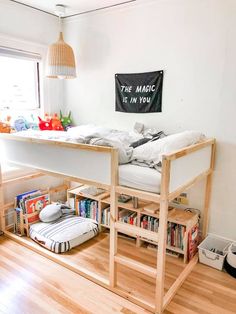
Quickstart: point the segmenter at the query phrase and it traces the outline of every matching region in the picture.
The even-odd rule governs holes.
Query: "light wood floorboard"
[[[111,292],[103,288],[36,253],[4,237],[0,237],[0,313],[9,314],[28,313],[32,314],[45,313],[99,313],[106,314],[119,313],[130,314],[135,313],[140,314],[148,312]],[[180,289],[175,297],[166,309],[165,314],[225,314],[236,313],[236,280],[225,273],[217,271],[204,265],[198,264]],[[69,256],[78,263],[86,264],[91,266],[93,259],[95,269],[101,268],[106,276],[106,237],[104,237],[103,250],[96,241],[87,250],[88,244],[80,248],[82,254],[78,255],[78,249],[71,252]],[[133,255],[132,242],[120,239],[123,254]],[[145,250],[146,256],[141,249],[139,258],[152,265],[152,256],[155,252]],[[170,284],[176,273],[176,267],[181,269],[170,262],[170,266],[166,287]],[[133,283],[149,287],[148,292],[150,294],[150,281],[141,277]],[[120,285],[125,286],[126,273],[121,268],[120,275]],[[104,259],[98,260],[97,256],[92,256],[92,248]],[[131,286],[125,289],[132,289],[132,279]]]

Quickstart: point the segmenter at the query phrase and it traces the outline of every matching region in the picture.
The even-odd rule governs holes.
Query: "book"
[[[31,191],[30,191],[17,195],[15,199],[15,203],[16,209],[21,209],[20,206],[20,201],[23,197],[36,192],[39,192],[39,190],[33,190]]]
[[[199,239],[199,227],[197,223],[189,232],[188,237],[188,259],[191,260],[195,255],[198,249]]]
[[[105,189],[99,188],[93,186],[90,186],[80,189],[80,193],[88,194],[92,196],[96,196],[101,194],[105,192]]]
[[[151,203],[149,204],[144,206],[143,210],[144,208],[144,212],[145,211],[149,213],[154,214],[160,209],[160,205],[155,203]]]
[[[42,194],[44,195],[39,195],[35,197],[28,199],[25,200],[25,209],[27,214],[33,213],[33,212],[37,211],[41,211],[45,206],[49,204],[50,198],[49,199],[49,194]]]
[[[35,212],[39,212],[37,214],[31,217],[27,218],[29,224],[30,223],[40,220],[39,219],[39,213],[44,207],[50,203],[50,201],[49,194],[45,194],[29,199],[25,200],[25,213],[27,214],[31,214]]]

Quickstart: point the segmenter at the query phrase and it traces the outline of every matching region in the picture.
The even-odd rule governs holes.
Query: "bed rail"
[[[112,177],[111,164],[111,155],[116,149],[111,147],[107,147],[84,144],[63,142],[43,139],[31,138],[17,136],[10,134],[0,134],[0,142],[3,146],[4,153],[7,160],[16,164],[37,169],[47,174],[55,174],[60,175],[69,180],[78,181],[78,177],[82,183],[91,184],[103,187],[108,190],[110,189]]]

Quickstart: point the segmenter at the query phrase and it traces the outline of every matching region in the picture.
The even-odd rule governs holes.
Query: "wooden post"
[[[170,161],[163,157],[162,162],[162,170],[161,193],[160,211],[159,224],[159,228],[158,232],[159,236],[158,241],[157,264],[156,292],[156,296],[155,303],[156,313],[161,314],[163,307],[164,292],[165,270],[166,244],[167,234],[167,226],[168,206],[169,202],[168,201],[169,186],[170,174]]]
[[[118,219],[118,200],[116,191],[116,187],[118,184],[118,152],[115,148],[111,154],[111,179],[110,200],[110,246],[109,275],[110,287],[115,287],[117,282],[117,266],[115,260],[115,256],[117,253],[117,231],[115,228],[115,223]]]
[[[3,184],[2,172],[1,163],[0,165],[0,231],[5,231],[5,218],[4,201]]]
[[[215,162],[215,156],[216,142],[214,141],[211,147],[211,160],[210,169],[212,170],[210,174],[208,174],[206,179],[205,194],[205,198],[203,212],[203,220],[202,237],[205,238],[207,234],[208,230],[209,222],[209,210],[211,194],[212,184],[212,179]]]

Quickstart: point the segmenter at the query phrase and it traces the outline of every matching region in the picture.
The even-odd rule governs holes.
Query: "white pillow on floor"
[[[58,219],[62,216],[61,204],[50,204],[46,206],[41,210],[41,211],[39,215],[40,220],[45,223],[52,222]]]

